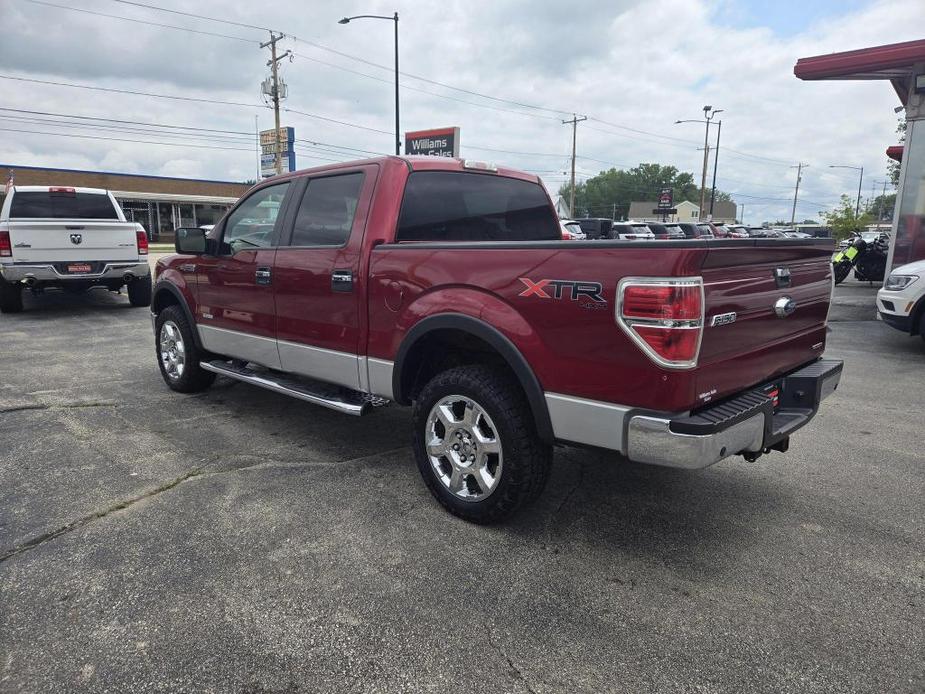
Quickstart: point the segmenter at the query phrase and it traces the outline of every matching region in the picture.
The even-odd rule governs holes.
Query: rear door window
[[[396,237],[397,241],[513,241],[562,240],[558,221],[544,189],[536,183],[496,175],[437,171],[412,172],[405,189]]]
[[[51,190],[49,191],[18,191],[14,192],[9,214],[10,218],[45,218],[118,220],[118,213],[108,194],[78,192],[71,190]]]
[[[364,173],[354,173],[311,179],[301,201],[295,220],[292,239],[290,245],[294,247],[317,246],[339,246],[345,244],[351,231],[364,180]]]

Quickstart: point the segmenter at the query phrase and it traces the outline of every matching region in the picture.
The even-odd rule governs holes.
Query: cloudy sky
[[[885,147],[895,142],[897,96],[887,82],[801,82],[792,75],[796,58],[920,38],[925,19],[923,0],[643,0],[443,0],[351,0],[343,2],[208,0],[2,0],[4,37],[0,44],[0,166],[31,165],[236,180],[255,177],[254,128],[272,126],[272,112],[263,105],[259,85],[268,73],[265,27],[286,33],[280,50],[291,49],[295,57],[281,69],[289,91],[282,123],[296,128],[299,168],[364,156],[363,151],[387,153],[393,149],[392,24],[372,19],[339,26],[336,21],[345,14],[400,14],[402,130],[454,125],[461,127],[462,155],[536,171],[554,192],[567,177],[571,131],[560,121],[572,112],[591,117],[578,127],[579,176],[584,179],[604,169],[657,161],[700,174],[703,130],[699,124],[674,125],[677,119],[698,118],[705,103],[724,110],[718,184],[744,206],[747,223],[789,217],[797,161],[806,163],[797,216],[814,217],[857,188],[857,173],[830,164],[865,166],[864,196],[886,175]],[[139,92],[147,95],[71,87],[66,84]],[[225,20],[221,22],[187,16],[183,12]]]

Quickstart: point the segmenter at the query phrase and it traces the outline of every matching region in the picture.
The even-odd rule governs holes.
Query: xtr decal
[[[527,288],[518,295],[522,297],[535,296],[542,299],[562,299],[567,288],[571,300],[578,301],[579,297],[584,296],[596,303],[607,303],[602,296],[603,287],[600,283],[583,281],[547,279],[536,281],[521,276],[519,279]],[[547,293],[547,287],[552,294]]]

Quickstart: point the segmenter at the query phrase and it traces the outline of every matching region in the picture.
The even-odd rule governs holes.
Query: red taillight
[[[703,294],[701,278],[657,279],[631,278],[621,281],[618,291],[618,322],[636,343],[655,361],[661,365],[673,368],[691,368],[696,366],[703,327]]]
[[[0,257],[12,257],[12,246],[9,232],[5,230],[0,230]]]
[[[139,255],[144,255],[148,254],[149,250],[149,245],[147,236],[145,230],[139,230],[136,232],[137,246]]]

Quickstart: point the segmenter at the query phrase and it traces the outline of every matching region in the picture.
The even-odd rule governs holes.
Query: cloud
[[[828,164],[863,165],[871,182],[885,175],[885,147],[894,142],[896,96],[886,82],[800,82],[791,71],[798,57],[912,39],[925,21],[925,6],[918,0],[883,0],[825,16],[813,11],[807,24],[792,8],[791,31],[781,31],[781,17],[763,27],[759,10],[750,10],[746,25],[734,4],[684,0],[593,2],[454,0],[442,3],[366,1],[353,5],[287,1],[275,3],[271,13],[252,3],[203,0],[193,6],[173,0],[158,0],[157,4],[282,30],[305,41],[283,40],[297,55],[281,69],[289,88],[287,107],[385,131],[378,133],[285,112],[283,122],[295,127],[299,138],[386,153],[393,149],[392,24],[363,19],[341,27],[336,20],[344,13],[400,13],[401,68],[408,73],[556,111],[520,108],[403,77],[402,126],[406,130],[446,125],[461,126],[462,154],[539,172],[553,191],[567,178],[571,129],[560,122],[572,111],[597,117],[579,125],[579,173],[584,178],[612,165],[631,166],[643,161],[671,164],[700,176],[703,130],[696,124],[673,125],[675,120],[698,118],[705,103],[724,109],[718,182],[746,206],[748,222],[789,217],[796,161],[807,162],[797,216],[810,217],[857,186],[853,171],[828,169]],[[0,128],[119,138],[131,141],[78,139],[0,130],[0,163],[63,166],[223,179],[252,177],[255,165],[251,134],[256,114],[261,128],[271,126],[272,114],[262,104],[258,86],[267,74],[266,32],[104,2],[81,1],[72,5],[93,11],[243,37],[250,43],[107,18],[16,0],[5,3],[5,38],[0,44],[0,72],[34,78],[248,103],[249,107],[184,102],[1,80],[5,107],[237,131],[190,137],[37,123],[39,117],[0,111]],[[300,167],[351,155],[313,148],[299,152]],[[303,41],[318,43],[369,62],[354,61]],[[153,141],[207,145],[218,149],[157,145]],[[610,124],[656,133],[656,138]]]

